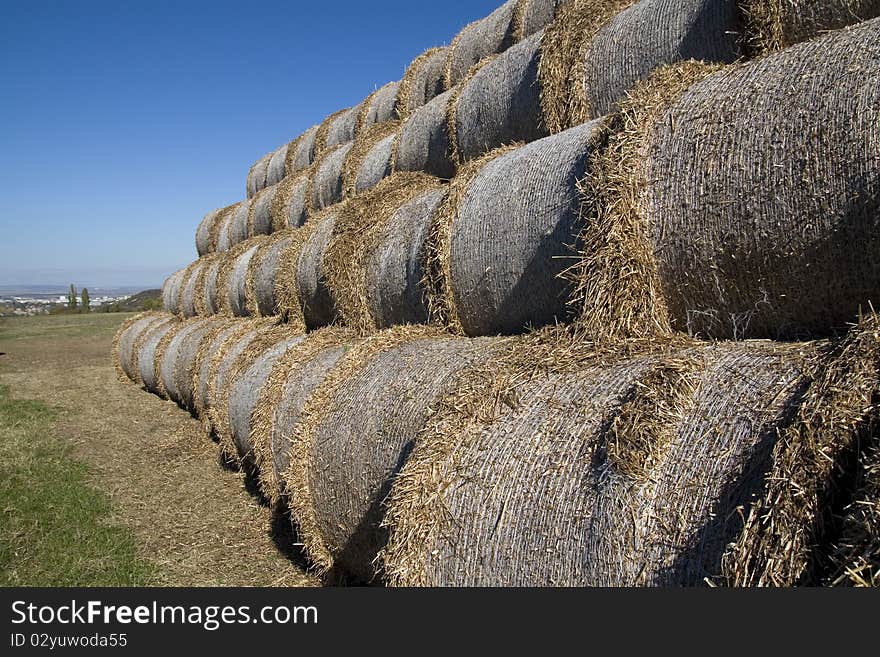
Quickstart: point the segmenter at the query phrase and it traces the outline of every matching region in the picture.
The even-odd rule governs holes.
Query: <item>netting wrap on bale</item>
[[[274,230],[280,230],[284,227],[292,228],[303,225],[307,218],[307,196],[309,176],[307,172],[299,172],[291,175],[283,179],[278,185],[277,191],[272,199],[272,203],[269,210],[272,225]]]
[[[203,427],[207,433],[210,429],[209,404],[211,365],[212,358],[227,340],[243,325],[238,321],[226,318],[218,318],[226,321],[212,326],[199,342],[191,370],[193,397],[193,412],[202,422]]]
[[[518,0],[513,19],[514,41],[518,42],[540,31],[553,21],[559,7],[569,0]]]
[[[181,280],[181,285],[178,300],[177,309],[178,313],[184,317],[193,317],[199,314],[197,304],[197,297],[199,289],[199,283],[203,278],[204,269],[210,264],[211,259],[207,257],[201,257],[189,265],[184,271],[185,272]]]
[[[449,179],[455,175],[455,166],[450,157],[450,147],[447,121],[448,105],[455,91],[446,91],[415,110],[401,126],[399,135],[393,149],[393,167],[395,171],[424,172],[439,178]]]
[[[444,78],[447,47],[436,47],[428,50],[412,61],[408,67],[401,81],[396,100],[396,114],[401,119],[406,119],[418,108],[425,104],[444,91]]]
[[[185,333],[177,350],[177,359],[174,366],[174,385],[177,391],[177,403],[183,408],[196,415],[198,411],[196,404],[196,390],[194,386],[194,382],[199,352],[204,342],[211,339],[216,333],[229,325],[232,320],[221,317],[213,317],[205,320]]]
[[[372,125],[397,120],[396,101],[400,82],[389,82],[369,95],[360,106],[360,111],[356,123],[355,135],[360,135],[363,130]]]
[[[312,168],[309,178],[307,195],[308,213],[310,215],[339,202],[343,199],[343,166],[349,151],[353,148],[354,142],[350,141],[326,151],[318,158]]]
[[[526,329],[565,320],[568,315],[566,304],[571,286],[560,275],[570,264],[580,223],[577,183],[586,173],[588,158],[604,136],[603,123],[594,121],[524,146],[501,149],[467,164],[451,184],[449,193],[436,215],[427,249],[430,305],[433,317],[470,336],[518,333]]]
[[[389,582],[399,585],[560,586],[698,585],[720,573],[723,551],[742,529],[743,519],[736,511],[763,487],[771,448],[799,404],[805,383],[804,357],[813,352],[813,345],[760,343],[631,343],[612,353],[563,336],[555,329],[519,339],[510,350],[461,377],[417,440],[415,450],[392,488],[385,522],[392,532],[382,559]]]
[[[815,37],[827,31],[838,29],[862,21],[874,18],[880,15],[880,0],[741,0],[747,23],[747,36],[755,52],[759,54],[783,49],[795,44]]]
[[[273,153],[268,164],[266,178],[266,186],[269,187],[277,184],[286,176],[286,169],[287,151],[289,144],[285,144]]]
[[[140,313],[126,320],[119,328],[114,336],[111,350],[114,366],[118,379],[122,382],[132,381],[137,383],[139,374],[135,358],[136,354],[135,346],[141,334],[160,322],[170,319],[168,314],[150,311],[150,312]]]
[[[253,237],[259,235],[267,235],[277,230],[283,229],[288,224],[284,223],[277,224],[271,211],[280,188],[279,185],[272,185],[260,190],[253,198],[250,204],[247,222],[247,237]],[[276,217],[283,222],[285,217],[281,215]]]
[[[163,337],[180,325],[180,319],[175,316],[164,320],[151,326],[138,335],[135,345],[135,355],[138,377],[137,382],[143,385],[146,390],[155,394],[159,394],[159,382],[156,376],[155,361],[156,350]]]
[[[224,314],[242,317],[248,315],[246,292],[247,274],[250,262],[257,250],[267,240],[265,236],[253,238],[235,246],[229,251],[221,266],[218,278],[218,287],[221,309]]]
[[[262,388],[265,384],[275,364],[287,350],[300,344],[305,338],[288,326],[280,326],[272,331],[265,332],[252,341],[234,360],[226,377],[226,387],[222,390],[218,403],[220,413],[225,415],[224,429],[218,432],[221,442],[221,449],[229,456],[237,460],[242,473],[250,477],[256,477],[256,462],[251,441],[252,415]]]
[[[183,281],[187,268],[183,268],[171,274],[164,282],[161,291],[164,311],[171,313],[177,313],[179,309],[180,295],[183,285]]]
[[[285,176],[290,176],[305,169],[313,163],[315,155],[315,142],[319,127],[317,125],[310,128],[289,143],[286,156],[285,165]]]
[[[357,340],[352,330],[336,327],[326,327],[308,334],[303,342],[286,351],[274,365],[265,385],[261,389],[253,412],[250,441],[255,459],[260,490],[274,507],[286,494],[282,476],[289,466],[290,435],[293,428],[300,421],[302,409],[313,392],[321,383],[328,372]]]
[[[207,213],[198,226],[195,235],[195,243],[198,255],[202,256],[207,254],[213,252],[215,247],[212,241],[212,236],[214,233],[214,227],[216,222],[226,208],[220,208]]]
[[[252,198],[255,194],[266,186],[266,177],[269,161],[273,153],[268,153],[261,158],[249,169],[246,180],[246,194],[247,198]]]
[[[391,174],[393,149],[400,126],[399,121],[389,121],[368,126],[360,133],[346,156],[342,169],[343,196],[350,197],[374,187],[384,178]]]
[[[293,228],[272,235],[261,245],[249,261],[245,285],[246,305],[249,316],[271,316],[281,314],[276,296],[276,282],[281,260],[294,238]],[[296,325],[295,317],[290,320]]]
[[[335,147],[352,141],[356,135],[357,129],[357,121],[362,105],[358,105],[338,111],[326,118],[319,127],[315,137],[314,154],[315,161],[327,151]]]
[[[421,284],[424,274],[422,265],[424,244],[436,209],[445,194],[444,185],[437,179],[423,174],[399,173],[382,181],[376,188],[349,200],[339,212],[335,222],[331,241],[324,255],[322,265],[331,294],[345,324],[365,332],[401,324],[425,323],[428,318],[427,304]]]
[[[367,581],[374,577],[373,561],[384,540],[379,528],[383,502],[393,477],[405,462],[417,434],[427,420],[431,407],[456,372],[488,356],[493,342],[449,337],[429,327],[400,327],[376,334],[348,350],[307,401],[298,424],[292,428],[288,470],[283,474],[292,515],[299,529],[307,551],[319,571],[334,570]]]
[[[339,208],[338,205],[312,217],[308,223],[299,229],[287,250],[283,255],[276,280],[276,296],[281,314],[289,318],[300,317],[309,330],[332,324],[337,318],[336,304],[327,285],[323,264],[323,257],[330,243]]]
[[[602,330],[620,337],[674,329],[711,337],[789,337],[826,335],[845,326],[873,301],[880,286],[880,269],[876,261],[880,170],[880,18],[740,66],[727,67],[717,72],[696,63],[661,70],[629,97],[612,123],[611,144],[590,164],[591,178],[584,187],[588,218],[582,238],[583,257],[573,268],[579,284],[577,298],[584,304],[583,327],[588,331]]]
[[[248,220],[250,213],[250,206],[253,199],[248,199],[234,205],[229,214],[227,215],[218,235],[217,246],[217,251],[227,251],[236,245],[248,238]]]
[[[192,333],[210,324],[213,320],[205,318],[190,318],[179,323],[170,331],[164,335],[157,345],[154,354],[153,366],[158,396],[165,398],[180,404],[181,400],[178,384],[178,363],[181,356],[181,348]]]
[[[445,88],[450,89],[464,79],[471,67],[490,55],[502,52],[514,44],[514,16],[517,0],[509,0],[485,18],[476,21],[463,28],[453,40],[447,52],[445,67]]]
[[[204,257],[206,261],[204,266],[200,270],[196,282],[195,293],[195,302],[196,314],[203,316],[217,314],[221,311],[218,293],[218,279],[225,255],[221,253],[215,253]]]
[[[545,136],[548,132],[543,127],[538,79],[539,49],[543,33],[539,33],[514,46],[483,66],[466,82],[449,107],[448,119],[454,157],[457,161],[473,159],[500,146],[516,142],[530,142]]]

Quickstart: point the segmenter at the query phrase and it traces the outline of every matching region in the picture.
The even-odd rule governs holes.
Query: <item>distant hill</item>
[[[161,309],[162,304],[161,293],[161,289],[149,289],[137,293],[125,300],[117,302],[118,307],[121,312],[126,312]]]

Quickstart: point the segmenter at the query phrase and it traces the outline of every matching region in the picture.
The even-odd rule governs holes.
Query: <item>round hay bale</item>
[[[396,104],[396,114],[401,119],[406,119],[418,108],[425,104],[444,91],[445,60],[448,48],[444,47],[435,47],[426,51],[413,60],[408,67],[402,79],[397,93]]]
[[[784,49],[798,43],[818,36],[825,32],[842,28],[880,15],[880,0],[768,0],[740,0],[746,19],[746,32],[748,41],[757,55]]]
[[[604,24],[625,8],[633,4],[638,0],[569,0],[558,9],[557,17],[545,30],[541,45],[539,76],[544,125],[550,133],[557,133],[589,119],[584,94],[579,93],[583,88],[583,57],[586,46]]]
[[[212,253],[220,251],[219,246],[220,236],[225,230],[228,225],[229,217],[234,209],[236,204],[232,204],[221,209],[208,227],[208,252]]]
[[[394,145],[393,164],[394,171],[403,171],[424,172],[446,180],[455,176],[455,166],[450,156],[450,148],[447,119],[447,107],[454,91],[446,91],[415,110],[401,126],[399,135]]]
[[[421,284],[423,278],[422,251],[435,211],[445,194],[445,187],[438,179],[422,174],[407,172],[396,174],[384,180],[375,188],[348,201],[338,214],[330,243],[323,256],[322,265],[329,289],[345,325],[366,332],[401,324],[415,324],[428,322],[428,310]]]
[[[164,336],[180,325],[181,320],[175,316],[164,321],[153,325],[146,331],[140,334],[136,343],[136,355],[139,378],[138,382],[142,384],[147,391],[159,395],[159,381],[156,376],[155,359],[157,347]]]
[[[311,395],[324,379],[328,372],[357,340],[352,330],[336,327],[326,327],[307,334],[303,342],[285,352],[274,365],[266,383],[262,387],[252,414],[251,440],[260,490],[274,508],[286,495],[282,473],[289,467],[289,436],[294,426],[299,423],[302,409]]]
[[[800,338],[833,334],[857,318],[859,311],[878,301],[880,270],[873,255],[879,246],[876,228],[880,189],[880,18],[742,65],[715,71],[694,63],[663,70],[632,94],[612,122],[613,135],[607,149],[595,157],[585,189],[587,218],[582,238],[583,258],[572,268],[579,285],[574,299],[583,304],[582,327],[614,337],[679,330],[706,337]]]
[[[516,333],[567,319],[567,302],[572,285],[560,276],[567,269],[581,224],[577,183],[586,173],[589,156],[604,138],[604,124],[594,121],[524,146],[499,149],[463,167],[436,215],[426,250],[429,277],[428,298],[433,317],[470,336]]]
[[[186,266],[170,275],[165,281],[162,287],[162,293],[163,307],[167,313],[177,313],[179,309],[180,295],[183,284],[184,277],[188,268]]]
[[[200,280],[203,280],[203,270],[208,263],[208,259],[200,257],[186,268],[181,283],[181,288],[178,300],[178,312],[185,318],[189,318],[198,315],[197,302],[198,288]]]
[[[246,293],[247,275],[250,262],[259,247],[263,245],[268,238],[264,235],[245,241],[231,250],[221,272],[221,303],[224,311],[228,314],[240,317],[249,316]]]
[[[278,185],[270,207],[270,216],[273,233],[287,227],[298,227],[305,223],[307,216],[307,206],[306,202],[309,176],[307,172],[299,172],[283,179]]]
[[[844,547],[848,537],[840,534],[839,517],[853,497],[852,483],[857,480],[860,460],[863,464],[876,444],[880,410],[876,403],[880,389],[880,318],[871,311],[843,338],[825,347],[808,366],[810,385],[794,420],[781,434],[773,446],[764,489],[741,511],[746,526],[724,556],[722,582],[734,586],[792,586],[821,584],[828,564],[827,547],[842,539]]]
[[[230,212],[218,236],[218,251],[227,251],[236,245],[248,238],[248,221],[252,199],[247,199],[236,204]]]
[[[379,530],[383,502],[391,482],[404,463],[435,402],[458,371],[488,357],[492,341],[454,338],[430,327],[399,327],[373,335],[349,349],[324,379],[301,410],[301,421],[291,429],[289,467],[283,474],[292,516],[298,527],[307,553],[320,573],[331,569],[369,582],[374,574],[372,563],[385,538]]]
[[[206,334],[199,342],[191,371],[193,396],[193,412],[201,421],[206,433],[210,433],[209,402],[211,367],[212,357],[216,355],[227,339],[239,332],[247,320],[234,320],[226,318],[216,318],[222,321],[208,330]]]
[[[214,315],[220,312],[219,300],[217,287],[219,274],[225,254],[221,253],[213,253],[203,257],[205,261],[204,265],[200,269],[196,281],[194,293],[196,314],[202,316]]]
[[[315,148],[314,163],[318,160],[325,152],[337,146],[344,144],[353,140],[356,133],[358,115],[362,105],[358,105],[338,111],[326,118],[319,127],[315,139]]]
[[[449,103],[448,127],[453,157],[457,163],[478,157],[500,146],[516,142],[530,142],[547,135],[541,117],[540,87],[538,80],[539,49],[543,31],[512,47],[501,55],[489,60],[466,81],[453,102]]]
[[[194,386],[195,376],[198,370],[198,360],[199,352],[204,342],[211,339],[219,331],[230,326],[230,319],[219,317],[210,317],[195,325],[182,336],[180,344],[177,350],[177,357],[174,367],[174,383],[177,393],[177,403],[198,418],[198,410],[196,406],[196,390]]]
[[[282,256],[276,280],[276,296],[282,316],[289,321],[302,321],[309,331],[334,323],[338,316],[335,302],[327,285],[323,264],[323,256],[329,245],[338,212],[341,206],[337,205],[320,213],[295,232],[287,250]]]
[[[298,137],[289,143],[287,153],[285,164],[285,170],[286,176],[290,176],[295,173],[307,168],[313,163],[315,156],[315,142],[319,127],[317,125],[311,127]]]
[[[717,63],[732,63],[740,56],[738,42],[741,31],[741,16],[737,0],[641,0],[618,14],[603,26],[587,44],[583,56],[583,80],[576,93],[584,92],[587,117],[602,117],[639,82],[664,65],[691,59]]]
[[[445,88],[450,89],[464,79],[471,67],[486,57],[504,51],[514,43],[514,28],[513,21],[517,0],[509,0],[488,16],[464,27],[453,40],[447,52],[445,67]]]
[[[361,105],[356,124],[355,135],[360,135],[363,130],[372,125],[397,120],[396,101],[400,82],[395,81],[386,84],[369,95]]]
[[[134,361],[135,352],[134,347],[140,334],[159,322],[168,319],[169,315],[152,311],[135,315],[125,320],[115,334],[111,348],[114,365],[118,380],[122,382],[137,381],[138,376],[136,363]]]
[[[277,276],[281,258],[290,246],[294,229],[289,229],[274,234],[263,242],[250,260],[248,267],[245,286],[246,300],[246,305],[249,315],[257,317],[278,315],[280,311],[275,290]],[[304,325],[299,326],[304,331]]]
[[[268,153],[251,166],[248,173],[246,181],[246,191],[248,199],[252,198],[255,194],[266,186],[266,178],[269,161],[273,153]]]
[[[188,335],[193,331],[202,327],[212,320],[204,318],[190,318],[181,321],[163,336],[156,346],[153,363],[154,369],[154,379],[156,383],[156,395],[180,404],[180,397],[177,374],[179,366],[180,350]]]
[[[224,210],[224,208],[220,208],[212,211],[205,215],[197,228],[195,236],[195,242],[198,255],[203,256],[213,251],[212,238],[215,223]]]
[[[270,187],[280,182],[286,176],[286,169],[287,151],[289,144],[285,144],[273,153],[268,163],[266,178],[266,186]]]
[[[554,20],[558,8],[569,0],[519,0],[516,6],[513,21],[514,42],[518,42],[542,30]]]
[[[811,345],[760,343],[687,344],[630,343],[615,353],[563,336],[555,329],[516,340],[511,348],[460,377],[417,439],[415,449],[393,485],[385,522],[391,533],[382,559],[388,580],[394,585],[475,586],[695,586],[719,575],[722,552],[743,527],[737,509],[762,488],[771,446],[797,407],[805,383],[803,355],[812,351]]]
[[[350,141],[326,151],[317,159],[311,170],[309,178],[307,195],[308,213],[310,215],[341,201],[343,197],[343,187],[342,170],[346,158],[354,143]]]
[[[267,235],[272,233],[276,229],[271,211],[276,196],[279,189],[278,185],[268,186],[258,192],[253,198],[248,208],[247,229],[247,237],[253,237],[259,235]]]
[[[240,470],[245,476],[257,477],[256,461],[251,440],[252,417],[260,392],[267,381],[275,364],[288,350],[297,346],[304,340],[305,336],[292,330],[290,326],[281,326],[276,329],[257,338],[236,358],[227,377],[228,384],[220,401],[221,411],[226,413],[228,421],[228,432],[220,435],[222,449],[238,462]]]
[[[231,379],[229,375],[239,355],[243,353],[254,340],[267,333],[277,329],[277,322],[262,319],[242,320],[237,326],[209,357],[206,404],[208,422],[206,428],[221,441],[221,451],[226,458],[234,456],[222,448],[222,437],[229,435],[229,419],[226,410],[226,392]]]
[[[391,174],[391,159],[393,144],[401,124],[397,121],[387,121],[370,125],[360,132],[346,156],[342,168],[343,197],[350,197],[375,186],[381,180]]]

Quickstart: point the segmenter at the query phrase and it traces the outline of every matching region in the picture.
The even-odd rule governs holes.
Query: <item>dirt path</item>
[[[91,330],[69,317],[64,324],[57,318],[36,318],[6,323],[0,346],[1,379],[12,386],[15,397],[40,399],[62,409],[53,427],[53,437],[73,445],[72,455],[91,466],[95,485],[110,494],[119,521],[132,528],[139,540],[142,556],[157,566],[159,585],[204,586],[314,585],[316,581],[304,572],[295,555],[285,556],[275,542],[289,540],[284,528],[273,538],[270,510],[246,493],[238,474],[224,470],[218,462],[218,447],[202,434],[199,422],[170,402],[160,400],[132,384],[119,383],[110,361],[111,336],[123,316],[83,319],[92,322]],[[27,322],[33,322],[34,330],[15,331]],[[57,322],[42,330],[51,319]]]

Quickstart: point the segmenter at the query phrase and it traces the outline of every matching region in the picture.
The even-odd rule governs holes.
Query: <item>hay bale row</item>
[[[293,518],[317,571],[333,570],[368,582],[374,575],[372,563],[384,539],[379,528],[383,502],[393,477],[405,462],[417,434],[426,421],[432,404],[445,390],[455,373],[490,354],[493,341],[454,338],[427,327],[399,327],[373,335],[349,347],[298,411],[300,420],[289,429],[290,440],[287,470],[282,474]]]
[[[395,108],[397,116],[402,120],[407,118],[417,109],[430,101],[445,90],[444,81],[446,59],[448,48],[444,47],[435,47],[426,51],[414,59],[407,68],[400,84],[397,95]]]
[[[454,38],[446,53],[444,80],[445,88],[450,89],[462,81],[467,75],[472,66],[489,56],[504,51],[514,43],[514,16],[518,0],[509,0],[488,16],[464,27]]]
[[[830,355],[824,343],[632,341],[611,352],[553,329],[515,340],[510,348],[460,376],[416,440],[415,449],[393,483],[384,523],[390,535],[381,559],[388,582],[398,585],[515,586],[670,586],[736,583],[731,574],[729,550],[746,552],[752,565],[785,571],[799,550],[817,550],[827,536],[817,536],[825,500],[806,472],[823,484],[842,479],[839,456],[856,445],[874,411],[864,396],[878,393],[880,371],[860,368],[860,358],[876,364],[876,338],[851,360]],[[822,374],[833,369],[847,373],[845,383],[860,382],[858,392],[833,401],[834,416],[821,414],[825,443],[797,440],[817,410],[815,388],[828,392]],[[797,462],[780,464],[780,446],[801,448]],[[744,551],[739,542],[763,529],[767,542],[748,542]]]
[[[570,264],[581,223],[577,183],[585,176],[589,157],[605,137],[602,122],[591,122],[523,146],[500,149],[467,164],[450,184],[449,193],[434,218],[427,249],[428,294],[433,318],[471,336],[518,333],[528,328],[565,321],[568,316],[567,302],[571,287],[560,275]]]
[[[124,321],[114,336],[111,350],[114,366],[118,379],[123,382],[129,380],[137,382],[139,369],[135,360],[137,352],[135,346],[140,335],[159,323],[171,319],[168,314],[151,311],[137,314]]]
[[[322,269],[326,276],[327,286],[345,325],[366,332],[402,324],[419,324],[428,321],[428,310],[422,283],[424,277],[423,251],[435,211],[445,195],[445,187],[437,178],[415,173],[398,173],[382,181],[372,190],[349,200],[340,208],[334,223],[331,240],[322,258]]]
[[[591,336],[617,338],[678,330],[700,336],[723,338],[798,338],[829,335],[843,328],[879,298],[880,272],[875,260],[880,181],[880,18],[748,63],[719,69],[693,63],[662,70],[634,92],[613,119],[611,143],[590,162],[590,177],[583,186],[586,220],[581,239],[583,256],[571,271],[577,281],[576,302],[582,305],[581,325]]]

